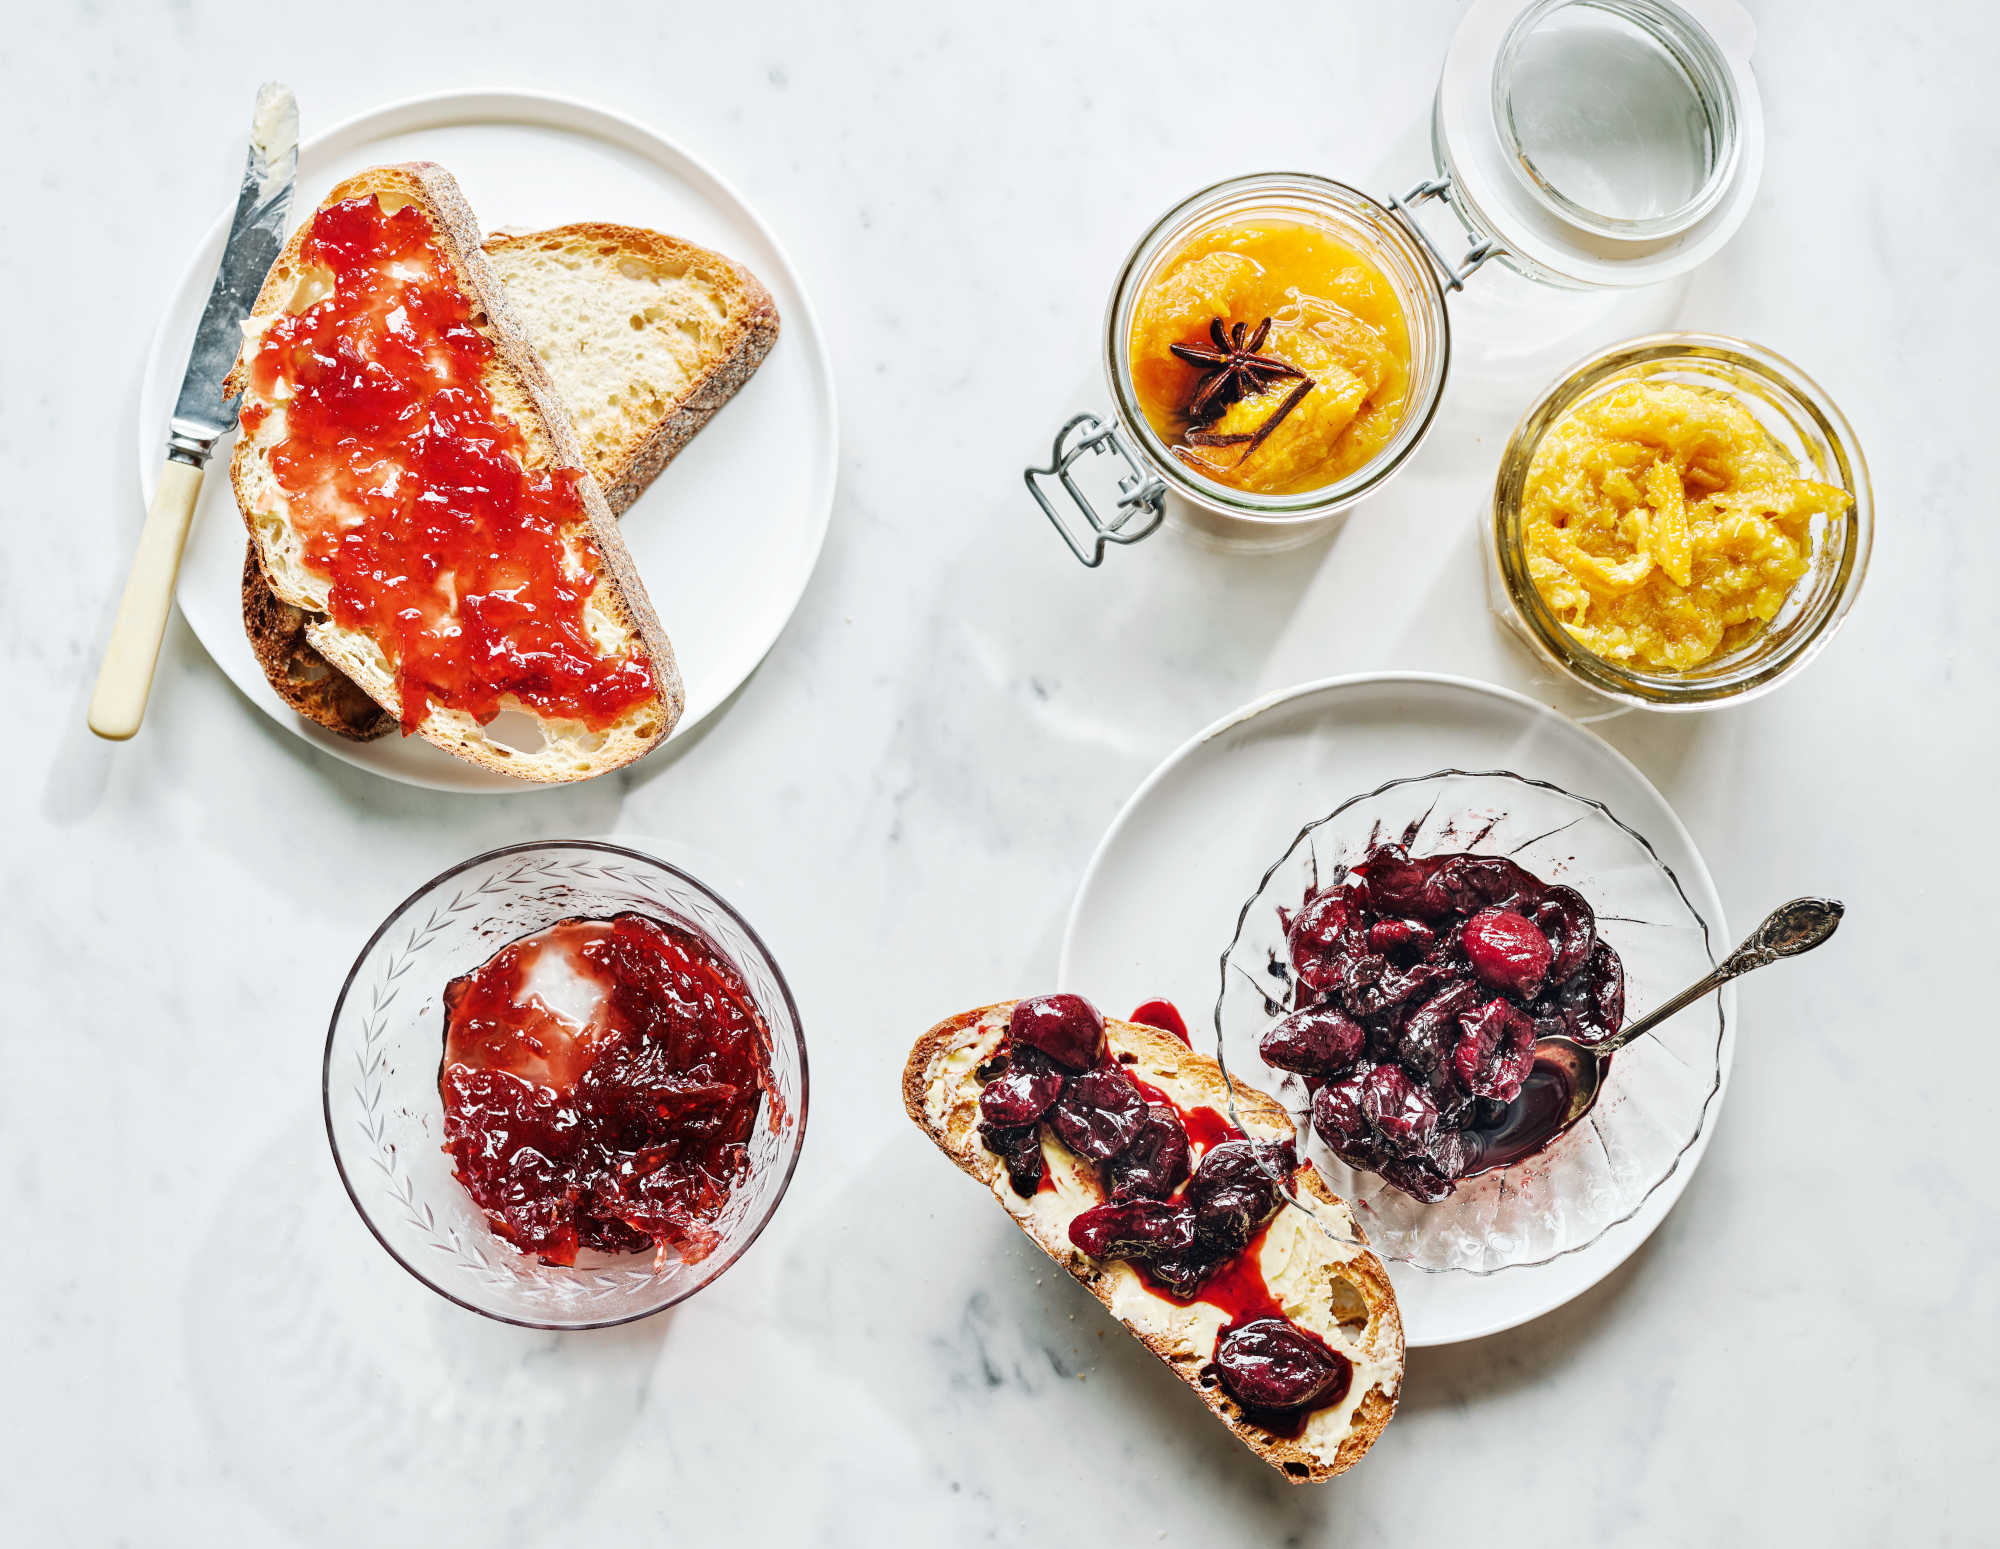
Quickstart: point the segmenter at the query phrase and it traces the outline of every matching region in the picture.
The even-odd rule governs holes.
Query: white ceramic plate
[[[1509,691],[1465,679],[1413,673],[1336,678],[1268,695],[1210,726],[1167,758],[1140,786],[1104,836],[1079,886],[1064,933],[1057,984],[1089,996],[1109,1014],[1125,1015],[1148,999],[1169,998],[1183,1011],[1198,1049],[1213,1050],[1219,959],[1232,940],[1238,909],[1305,822],[1390,778],[1449,768],[1507,768],[1597,799],[1651,841],[1721,942],[1730,940],[1708,868],[1671,808],[1638,770],[1601,739],[1545,707]],[[1735,1045],[1734,991],[1725,990],[1728,1029],[1721,1052],[1722,1081],[1701,1135],[1682,1164],[1633,1219],[1591,1245],[1548,1262],[1479,1276],[1460,1272],[1430,1273],[1390,1262],[1410,1345],[1439,1345],[1497,1332],[1553,1310],[1604,1278],[1652,1232],[1687,1185],[1719,1117]]]
[[[308,217],[335,182],[370,165],[416,159],[437,160],[457,177],[485,231],[530,230],[589,218],[656,228],[714,248],[745,263],[771,289],[782,318],[781,338],[750,382],[694,439],[622,518],[623,532],[676,652],[688,694],[679,736],[721,705],[755,668],[789,619],[811,575],[829,522],[836,474],[836,409],[826,348],[807,296],[782,249],[744,200],[694,156],[629,120],[577,102],[527,92],[466,92],[426,97],[371,112],[304,144],[291,212],[295,223]],[[244,637],[239,603],[245,536],[226,475],[233,435],[217,445],[177,588],[180,610],[215,661],[252,702],[290,730],[347,762],[413,784],[453,790],[510,791],[538,788],[454,759],[415,737],[351,744],[302,720],[271,690]],[[163,457],[165,429],[198,316],[212,282],[226,229],[226,213],[191,259],[157,331],[146,363],[139,406],[139,469],[148,500]]]

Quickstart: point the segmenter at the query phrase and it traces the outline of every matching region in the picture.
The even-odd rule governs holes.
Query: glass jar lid
[[[1438,87],[1433,134],[1439,169],[1451,182],[1450,202],[1476,235],[1498,245],[1502,259],[1532,278],[1579,287],[1644,285],[1685,273],[1713,254],[1739,227],[1755,194],[1763,158],[1762,108],[1749,62],[1755,27],[1734,0],[1478,0],[1456,33]]]

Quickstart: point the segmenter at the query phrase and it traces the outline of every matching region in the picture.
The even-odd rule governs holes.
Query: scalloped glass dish
[[[1511,772],[1443,772],[1395,780],[1347,801],[1303,829],[1246,902],[1222,964],[1216,1019],[1219,1057],[1229,1073],[1277,1095],[1292,1113],[1311,1157],[1337,1192],[1353,1202],[1376,1252],[1426,1271],[1483,1274],[1536,1264],[1583,1249],[1635,1214],[1675,1171],[1700,1135],[1721,1083],[1725,1014],[1719,997],[1689,1009],[1615,1055],[1600,1101],[1584,1121],[1537,1155],[1463,1184],[1449,1199],[1428,1205],[1343,1162],[1310,1132],[1307,1091],[1299,1078],[1265,1065],[1257,1048],[1266,1028],[1292,1006],[1293,986],[1280,910],[1295,911],[1311,888],[1336,879],[1378,841],[1403,841],[1414,856],[1455,850],[1508,856],[1541,879],[1577,888],[1597,912],[1600,935],[1621,953],[1627,975],[1627,1018],[1641,1016],[1711,968],[1717,942],[1674,875],[1644,838],[1595,801]]]
[[[539,1328],[583,1329],[631,1321],[685,1300],[724,1273],[760,1234],[786,1192],[804,1136],[808,1093],[806,1052],[796,1007],[782,974],[758,935],[724,900],[682,870],[635,851],[590,840],[517,845],[469,859],[422,886],[392,912],[358,956],[334,1011],[326,1048],[323,1091],[327,1134],[346,1190],[373,1235],[411,1274],[449,1301],[501,1321]],[[584,1252],[574,1267],[552,1267],[518,1251],[496,1234],[456,1178],[444,1146],[444,1110],[437,1085],[446,1023],[442,999],[447,982],[480,966],[503,945],[570,917],[604,918],[626,910],[666,919],[700,933],[737,967],[769,1032],[772,1088],[751,1143],[751,1168],[716,1223],[723,1241],[702,1261],[655,1266],[651,1255],[615,1256]]]

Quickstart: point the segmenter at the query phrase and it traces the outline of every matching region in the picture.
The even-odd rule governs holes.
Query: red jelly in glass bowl
[[[514,846],[474,858],[432,880],[397,908],[361,952],[336,1007],[326,1050],[324,1099],[328,1134],[343,1181],[369,1229],[407,1270],[449,1300],[505,1322],[559,1329],[606,1326],[648,1315],[693,1295],[734,1263],[768,1223],[787,1187],[803,1140],[807,1102],[806,1052],[791,991],[760,937],[724,899],[676,866],[616,845],[571,841]]]

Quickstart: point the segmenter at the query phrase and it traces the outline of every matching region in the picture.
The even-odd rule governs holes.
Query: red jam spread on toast
[[[478,328],[474,300],[454,281],[426,213],[413,203],[387,214],[373,195],[319,209],[302,241],[301,265],[329,277],[326,293],[299,312],[282,312],[266,331],[248,367],[254,401],[242,411],[247,432],[281,409],[284,438],[270,450],[271,471],[288,497],[306,566],[332,582],[328,610],[336,623],[368,633],[395,667],[405,734],[420,726],[434,703],[490,722],[510,700],[547,717],[574,719],[601,731],[656,695],[652,664],[640,650],[606,653],[589,635],[584,606],[602,566],[573,469],[527,466],[525,439],[497,409],[483,381],[496,347]]]
[[[999,1052],[978,1067],[981,1142],[1002,1159],[1016,1193],[1031,1196],[1047,1183],[1041,1126],[1096,1170],[1103,1202],[1080,1212],[1068,1225],[1071,1244],[1090,1258],[1130,1262],[1152,1292],[1180,1306],[1202,1301],[1225,1313],[1208,1371],[1253,1422],[1279,1435],[1298,1436],[1313,1410],[1341,1401],[1352,1383],[1348,1358],[1290,1319],[1265,1282],[1259,1249],[1299,1166],[1291,1140],[1254,1140],[1213,1107],[1185,1108],[1123,1067],[1132,1057],[1109,1053],[1101,1015],[1081,996],[1059,993],[1018,1002]]]
[[[440,1077],[447,1147],[461,1183],[502,1237],[548,1264],[573,1265],[580,1248],[618,1255],[651,1250],[698,1262],[721,1241],[716,1219],[751,1166],[748,1145],[769,1086],[768,1033],[734,967],[705,939],[678,926],[629,912],[608,920],[569,920],[513,943],[447,987],[445,1048]]]

